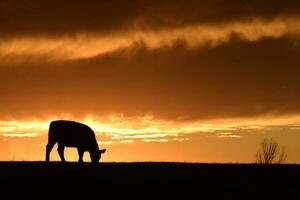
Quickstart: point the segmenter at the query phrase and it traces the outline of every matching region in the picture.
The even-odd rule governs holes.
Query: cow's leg
[[[77,148],[79,157],[79,162],[82,163],[83,162],[83,158],[84,152],[81,148]]]
[[[58,144],[58,149],[57,150],[62,162],[65,162],[64,153],[64,145],[60,144]]]
[[[49,162],[50,158],[50,153],[52,149],[55,144],[55,142],[49,142],[46,146],[46,162]]]

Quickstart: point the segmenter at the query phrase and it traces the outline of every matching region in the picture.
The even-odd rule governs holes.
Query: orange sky
[[[264,137],[271,137],[280,142],[282,146],[288,147],[288,161],[294,163],[299,161],[300,148],[298,146],[299,134],[300,126],[299,121],[300,117],[295,116],[282,118],[276,118],[268,116],[254,119],[235,119],[189,122],[176,122],[161,120],[157,120],[151,115],[133,118],[126,118],[122,116],[113,115],[97,119],[94,117],[90,116],[80,121],[89,125],[96,133],[99,146],[108,150],[102,161],[175,161],[198,162],[254,162],[259,143]],[[1,160],[44,160],[45,146],[47,142],[47,133],[50,120],[43,121],[36,120],[24,121],[1,121],[0,135],[0,143],[4,150],[0,154]],[[70,161],[78,160],[77,149],[66,149],[66,158]],[[53,150],[51,160],[59,160],[56,150]],[[89,161],[88,153],[86,153],[85,160]],[[69,116],[64,118],[74,119]]]
[[[201,1],[191,0],[173,2],[157,0],[146,2],[139,0],[127,2],[114,0],[110,3],[91,0],[84,2],[46,0],[42,2],[12,0],[0,3],[0,92],[0,160],[43,160],[48,129],[50,121],[56,119],[67,119],[79,121],[87,124],[96,132],[99,145],[108,149],[103,161],[177,161],[200,162],[254,162],[259,143],[265,137],[272,137],[280,144],[286,147],[288,154],[288,162],[300,163],[300,148],[297,144],[300,138],[300,87],[299,83],[300,27],[299,3],[291,0],[280,2],[254,0],[250,2],[214,0]],[[76,150],[67,149],[66,158],[73,161],[78,159]],[[54,150],[51,155],[53,159],[58,159],[58,154]],[[84,159],[89,160],[87,154]]]

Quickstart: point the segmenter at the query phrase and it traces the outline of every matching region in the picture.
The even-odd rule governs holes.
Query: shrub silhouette
[[[284,163],[286,161],[287,155],[285,148],[279,146],[277,142],[275,142],[271,137],[270,139],[264,138],[261,143],[260,146],[261,147],[259,151],[257,152],[256,157],[256,161],[261,164]]]

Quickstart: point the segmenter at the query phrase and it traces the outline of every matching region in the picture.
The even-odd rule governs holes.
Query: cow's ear
[[[106,149],[103,149],[99,151],[101,154],[106,152]]]

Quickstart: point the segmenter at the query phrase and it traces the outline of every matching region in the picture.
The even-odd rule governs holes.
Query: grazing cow
[[[79,158],[79,162],[83,162],[83,155],[86,150],[90,153],[91,161],[95,163],[99,162],[102,153],[106,152],[106,149],[99,150],[95,135],[92,129],[86,125],[72,121],[58,120],[56,121],[51,121],[48,134],[48,143],[46,146],[46,162],[49,162],[50,153],[55,143],[58,143],[58,148],[57,150],[62,162],[65,162],[64,153],[64,147],[76,147],[78,151]]]

